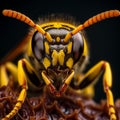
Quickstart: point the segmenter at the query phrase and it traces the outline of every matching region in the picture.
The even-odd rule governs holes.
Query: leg
[[[16,103],[12,111],[1,120],[8,120],[12,118],[18,111],[21,107],[26,97],[27,85],[27,78],[24,72],[23,65],[24,60],[20,60],[18,63],[18,81],[19,85],[23,88],[22,89],[19,95]]]
[[[34,86],[39,85],[43,86],[43,84],[38,84],[40,83],[38,78],[34,70],[27,60],[25,59],[23,59],[19,61],[18,64],[18,71],[17,68],[14,64],[10,63],[6,63],[6,64],[0,66],[0,75],[1,73],[0,80],[0,87],[5,86],[7,86],[8,82],[10,79],[8,75],[7,74],[7,69],[10,73],[11,76],[15,78],[14,80],[18,80],[18,84],[20,85],[22,89],[19,95],[16,103],[12,111],[1,120],[11,119],[18,111],[21,107],[26,97],[26,92],[28,88],[27,84],[27,80],[30,80],[29,83],[34,89],[41,89],[37,87]],[[13,81],[15,82],[17,81]]]
[[[16,84],[17,80],[17,66],[10,62],[7,62],[7,63],[0,65],[0,87],[4,86],[8,86],[7,85],[10,79],[11,76]],[[7,72],[9,72],[9,76],[8,73]]]
[[[6,69],[5,70],[5,65],[0,65],[0,87],[5,86],[7,86],[9,80]]]
[[[80,78],[81,77],[77,77],[79,78],[78,83],[77,82],[74,86],[73,83],[73,81],[71,85],[74,88],[79,89],[83,89],[90,85],[92,85],[92,83],[96,82],[100,75],[103,73],[103,82],[104,90],[106,94],[107,98],[107,103],[109,111],[110,119],[111,120],[116,120],[116,118],[114,106],[114,100],[112,92],[110,88],[111,88],[112,84],[112,75],[110,66],[108,62],[102,61],[101,61],[92,68],[84,75]]]

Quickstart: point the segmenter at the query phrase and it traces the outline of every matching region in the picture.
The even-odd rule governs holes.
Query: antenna
[[[96,23],[109,18],[116,17],[120,16],[120,11],[118,10],[112,10],[104,12],[103,12],[92,17],[85,21],[84,23],[80,25],[72,31],[68,33],[65,37],[64,42],[68,42],[69,39],[74,35],[80,31]]]
[[[52,42],[53,41],[52,38],[49,33],[44,31],[39,25],[34,23],[30,18],[19,12],[18,12],[11,10],[6,10],[6,9],[2,11],[3,15],[5,16],[14,18],[23,22],[27,24],[37,30],[46,37],[49,42]]]

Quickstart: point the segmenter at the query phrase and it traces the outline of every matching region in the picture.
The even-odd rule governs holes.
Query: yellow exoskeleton
[[[19,60],[17,66],[8,61],[1,64],[0,67],[0,87],[7,85],[9,80],[6,69],[7,69],[19,84],[22,88],[17,99],[17,101],[13,109],[10,113],[5,116],[2,120],[8,120],[12,118],[17,113],[24,101],[26,97],[28,86],[28,82],[35,90],[42,90],[46,86],[48,87],[50,92],[56,97],[59,97],[67,91],[70,87],[75,90],[81,90],[85,88],[85,94],[93,95],[94,90],[93,85],[100,75],[103,75],[103,84],[104,90],[106,94],[107,100],[107,104],[109,112],[110,120],[115,120],[117,119],[114,106],[114,101],[113,94],[110,88],[112,87],[112,74],[109,62],[103,60],[99,62],[84,74],[81,69],[88,57],[88,46],[85,38],[83,34],[82,35],[82,30],[102,20],[114,17],[120,17],[120,11],[116,10],[112,10],[104,12],[92,17],[77,27],[71,24],[63,22],[48,22],[40,25],[35,23],[29,18],[23,14],[12,10],[3,10],[3,15],[17,19],[25,23],[34,28],[34,32],[28,41],[28,48],[26,51],[27,57]],[[16,56],[14,51],[10,56]]]

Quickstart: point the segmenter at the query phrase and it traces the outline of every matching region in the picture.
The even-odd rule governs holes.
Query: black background
[[[101,12],[112,9],[116,9],[120,10],[120,1],[118,0],[111,0],[107,1],[103,0],[99,1],[95,0],[62,0],[54,0],[56,1],[48,0],[49,1],[43,0],[45,1],[39,0],[0,0],[0,59],[12,49],[25,35],[28,31],[29,27],[25,24],[16,20],[6,17],[5,18],[2,14],[2,10],[5,9],[12,9],[20,12],[23,13],[31,18],[32,20],[37,21],[39,16],[40,17],[54,13],[57,14],[63,14],[73,16],[78,22],[82,23],[89,18]],[[90,27],[85,30],[87,34],[88,39],[90,46],[90,63],[88,66],[89,68],[101,60],[106,60],[110,62],[113,73],[113,85],[112,90],[114,94],[115,98],[115,99],[120,98],[120,68],[120,52],[119,54],[120,48],[119,42],[120,38],[120,18],[111,18],[111,19],[103,21]],[[101,78],[97,83],[95,91],[96,93],[95,98],[96,100],[100,100],[101,98],[105,99],[105,95],[103,91],[102,80]]]

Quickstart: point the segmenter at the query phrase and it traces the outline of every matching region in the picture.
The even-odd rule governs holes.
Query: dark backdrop
[[[25,35],[28,31],[29,27],[25,24],[10,18],[2,16],[1,12],[2,12],[3,9],[12,9],[21,12],[25,14],[34,20],[37,21],[39,16],[41,17],[42,16],[55,13],[57,14],[61,13],[67,15],[73,16],[76,20],[82,23],[87,19],[92,16],[104,11],[112,9],[119,9],[120,11],[120,1],[118,0],[111,0],[107,1],[103,0],[99,1],[93,0],[62,0],[54,0],[56,1],[48,0],[49,1],[43,0],[45,1],[39,0],[0,0],[0,59],[14,47]],[[90,67],[97,63],[98,61],[102,60],[106,60],[110,62],[113,72],[113,85],[112,89],[115,97],[115,99],[120,98],[120,71],[119,69],[120,65],[119,60],[120,62],[120,55],[119,51],[120,51],[119,45],[120,35],[120,18],[113,18],[111,19],[110,19],[94,25],[86,29],[88,40],[90,44],[91,57],[90,58],[90,65],[87,65]],[[102,98],[105,98],[105,93],[104,95],[102,84],[102,80],[99,80],[96,86],[96,88],[95,93],[96,91],[95,99],[98,100]]]

